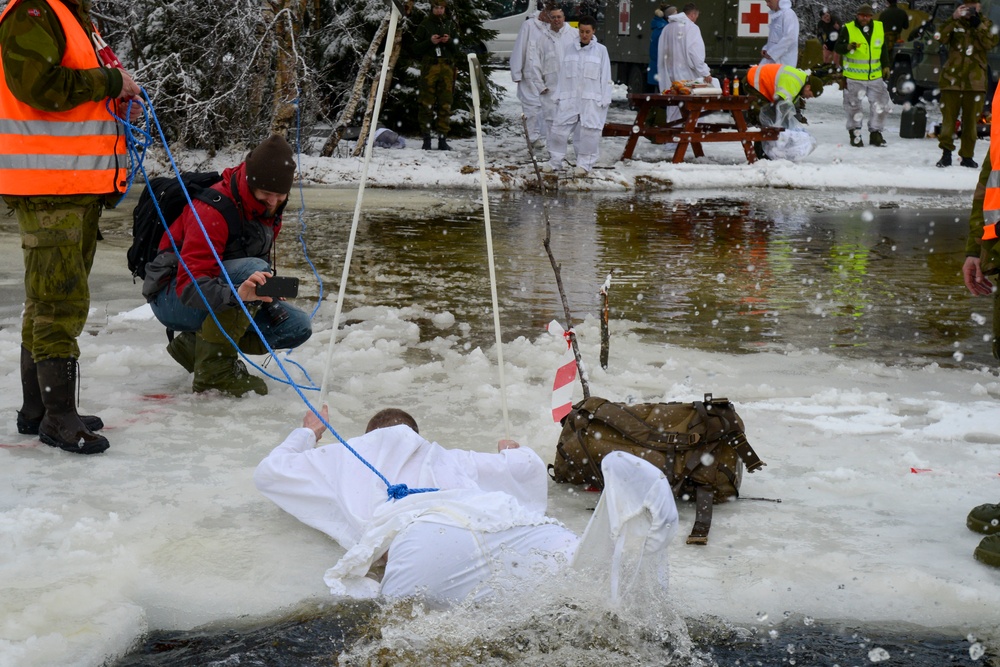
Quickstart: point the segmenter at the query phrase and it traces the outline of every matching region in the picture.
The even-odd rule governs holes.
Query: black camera
[[[262,309],[268,317],[271,326],[276,326],[286,321],[289,317],[289,313],[286,308],[283,307],[279,301],[272,301],[262,304]]]

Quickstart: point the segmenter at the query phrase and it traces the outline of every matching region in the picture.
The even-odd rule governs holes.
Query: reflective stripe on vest
[[[769,101],[774,102],[780,98],[792,102],[806,84],[807,72],[792,67],[778,64],[767,64],[765,65],[755,65],[749,69],[747,78],[751,86],[762,94]]]
[[[991,167],[991,172],[987,180],[985,196],[983,203],[984,227],[982,238],[983,241],[993,240],[998,238],[997,224],[1000,220],[1000,123],[991,123],[989,156]],[[992,105],[1000,105],[1000,86],[994,94]],[[992,106],[996,109],[1000,109],[1000,106]]]
[[[871,24],[872,29],[870,46],[860,29],[853,20],[845,26],[848,32],[848,42],[858,44],[857,48],[853,51],[843,55],[843,73],[846,78],[857,80],[875,80],[882,77],[882,72],[880,60],[884,39],[883,26],[881,22],[873,20]]]
[[[107,110],[106,101],[86,102],[66,111],[54,112],[38,110],[18,100],[8,88],[0,59],[0,195],[52,195],[105,194],[125,192],[127,173],[125,166],[126,149],[123,128]],[[72,11],[60,1],[45,0],[59,21],[66,38],[66,50],[59,65],[73,69],[97,69],[100,64],[89,35]],[[0,22],[20,3],[16,0],[9,3],[0,17]]]

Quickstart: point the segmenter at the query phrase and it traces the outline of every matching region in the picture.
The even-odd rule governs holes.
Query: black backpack
[[[127,264],[134,278],[145,279],[147,263],[153,260],[159,252],[159,246],[165,229],[179,217],[188,204],[178,178],[170,177],[158,177],[150,180],[149,185],[141,195],[133,211],[133,242],[127,253]],[[222,179],[221,174],[214,172],[184,172],[180,177],[192,200],[198,199],[212,206],[222,214],[229,225],[231,238],[241,235],[242,217],[233,201],[210,188]],[[162,220],[153,201],[154,197],[162,216]]]

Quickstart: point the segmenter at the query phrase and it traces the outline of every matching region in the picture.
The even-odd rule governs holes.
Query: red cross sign
[[[618,9],[618,34],[626,36],[630,34],[630,0],[619,0]]]
[[[738,11],[739,20],[737,37],[767,37],[769,33],[768,26],[769,14],[766,4],[761,0],[740,0]]]

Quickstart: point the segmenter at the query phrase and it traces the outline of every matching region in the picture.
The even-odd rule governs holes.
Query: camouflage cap
[[[824,87],[824,83],[822,79],[815,75],[810,75],[807,81],[807,84],[810,88],[814,97],[819,97],[823,93]]]

